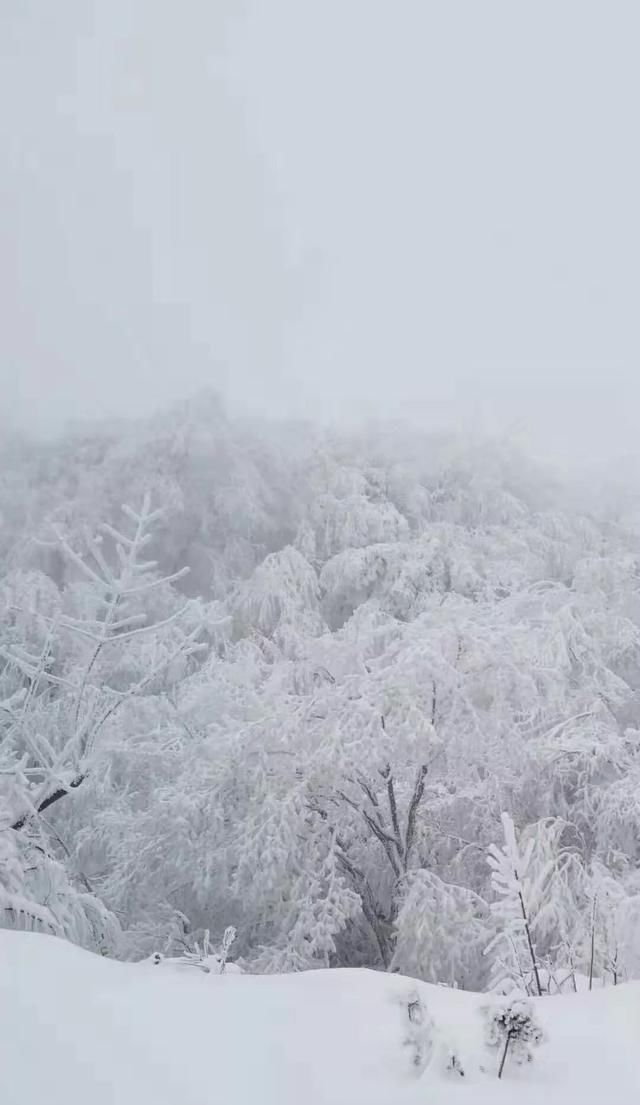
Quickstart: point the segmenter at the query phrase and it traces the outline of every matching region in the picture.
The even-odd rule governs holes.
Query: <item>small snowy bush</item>
[[[412,990],[402,1003],[406,1013],[406,1034],[403,1045],[409,1050],[411,1057],[411,1064],[417,1074],[422,1074],[430,1062],[433,1054],[435,1025],[428,1010],[417,991]]]
[[[484,1008],[484,1014],[486,1019],[485,1040],[488,1047],[498,1049],[500,1054],[498,1077],[501,1079],[508,1054],[512,1056],[518,1064],[533,1061],[533,1048],[539,1046],[543,1040],[543,1032],[535,1017],[531,1002],[525,997],[511,997],[510,999]]]
[[[165,956],[160,953],[155,953],[151,958],[151,962],[155,965],[168,964],[176,966],[183,966],[194,967],[208,974],[243,973],[238,964],[228,962],[229,953],[236,937],[236,931],[233,926],[229,926],[225,929],[219,949],[215,952],[211,944],[209,930],[205,931],[202,944],[195,940],[192,950],[188,950],[181,956]]]
[[[411,1067],[419,1078],[428,1067],[448,1076],[464,1077],[465,1071],[458,1045],[447,1034],[443,1034],[441,1027],[434,1020],[429,1009],[417,990],[411,990],[399,1000],[404,1013],[406,1034],[402,1043],[410,1055]]]

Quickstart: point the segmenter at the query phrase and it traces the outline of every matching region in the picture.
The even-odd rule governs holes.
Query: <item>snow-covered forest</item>
[[[149,419],[80,427],[48,442],[3,436],[0,465],[0,925],[53,933],[110,957],[136,960],[157,952],[177,956],[235,926],[234,956],[250,972],[296,971],[315,966],[369,966],[471,990],[509,981],[530,992],[567,988],[583,975],[610,984],[640,975],[640,544],[629,513],[608,496],[566,485],[511,446],[388,425],[332,432],[305,424],[231,419],[214,396],[205,395]]]

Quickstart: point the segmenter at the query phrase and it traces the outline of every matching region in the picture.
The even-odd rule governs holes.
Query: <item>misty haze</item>
[[[188,0],[181,5],[143,0],[5,0],[0,11],[0,373],[0,1100],[3,1105],[330,1105],[469,1104],[635,1105],[640,1091],[640,447],[638,443],[640,252],[637,56],[640,10],[633,2],[447,0]]]

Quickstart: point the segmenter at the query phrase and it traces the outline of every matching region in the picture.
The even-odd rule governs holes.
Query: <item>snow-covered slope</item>
[[[394,975],[352,970],[319,971],[285,976],[208,975],[194,969],[144,963],[133,965],[104,960],[53,937],[0,931],[0,1100],[3,1105],[272,1105],[440,1105],[465,1101],[473,1105],[604,1105],[632,1105],[640,1093],[640,986],[633,984],[586,994],[542,999],[535,1009],[547,1037],[530,1065],[507,1064],[502,1082],[496,1078],[497,1056],[485,1046],[482,1007],[488,997],[434,987]],[[419,996],[423,1025],[410,1022],[407,1005]],[[453,1052],[465,1075],[447,1070]]]

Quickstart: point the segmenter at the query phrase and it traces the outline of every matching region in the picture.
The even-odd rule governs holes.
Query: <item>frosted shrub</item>
[[[435,1026],[431,1016],[428,1010],[417,991],[411,991],[403,1002],[406,1013],[407,1030],[404,1042],[404,1046],[409,1050],[411,1057],[411,1065],[419,1076],[429,1064],[433,1055]]]
[[[543,1040],[543,1032],[535,1017],[531,1003],[526,997],[512,997],[511,999],[489,1007],[485,1007],[484,1014],[486,1019],[485,1040],[488,1047],[497,1049],[500,1055],[498,1071],[498,1078],[502,1077],[508,1053],[519,1064],[532,1061],[533,1055],[533,1048],[539,1046]]]
[[[230,963],[228,959],[231,948],[236,938],[236,929],[232,926],[228,926],[225,930],[219,948],[215,950],[211,942],[209,930],[205,931],[202,942],[194,941],[192,949],[188,949],[180,956],[164,956],[160,953],[155,953],[151,958],[152,963],[157,966],[166,963],[177,966],[194,967],[207,974],[224,974],[228,969],[233,973],[241,973],[241,968],[236,964]]]

